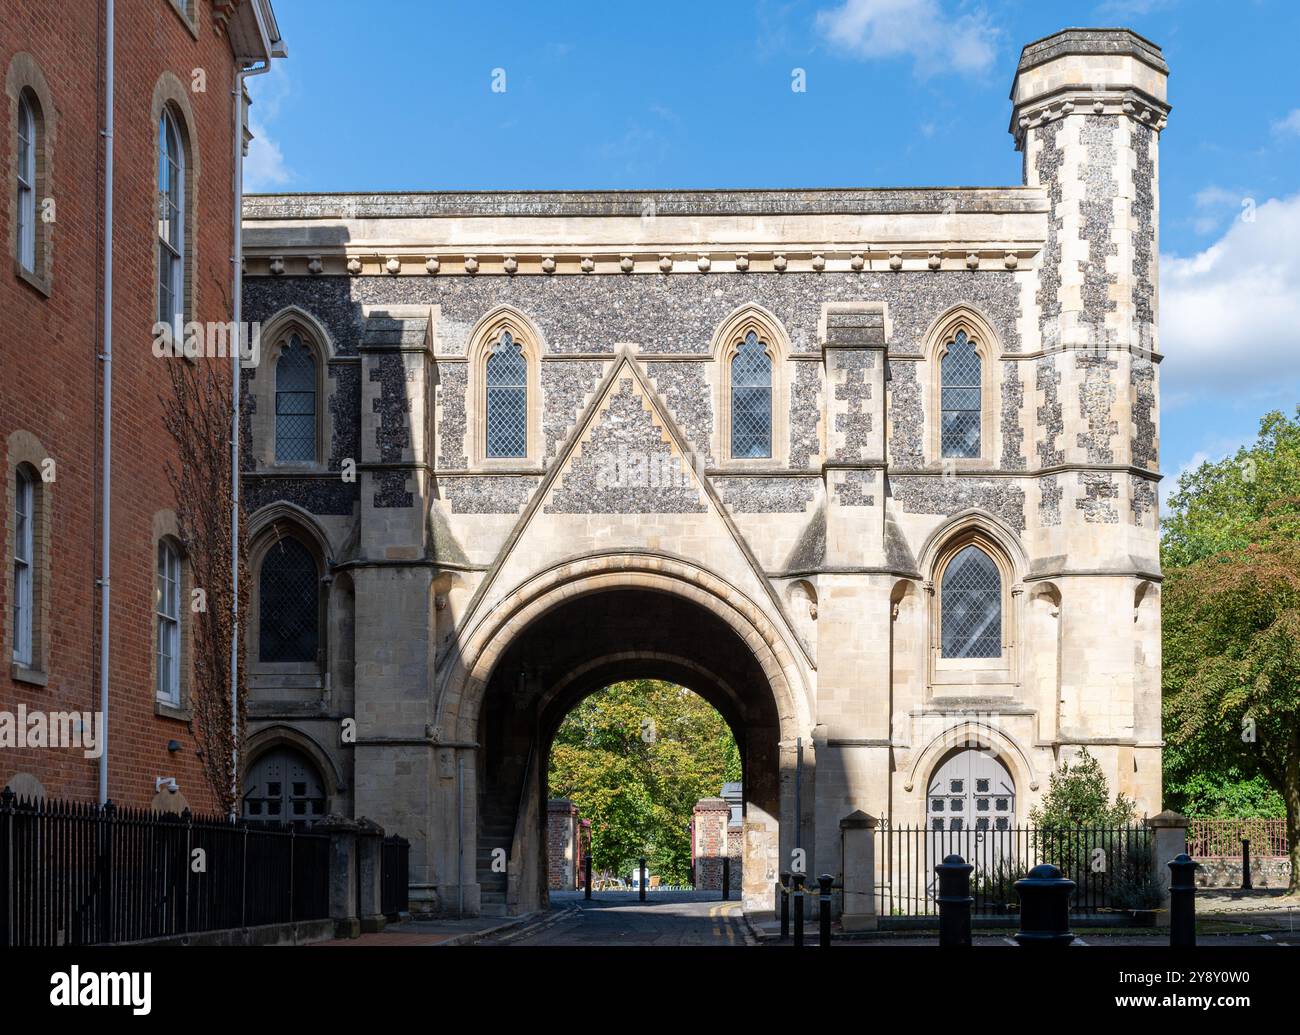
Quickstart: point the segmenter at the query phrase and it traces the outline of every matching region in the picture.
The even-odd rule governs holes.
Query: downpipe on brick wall
[[[239,611],[239,539],[240,517],[239,443],[241,392],[240,358],[243,342],[231,354],[232,388],[231,434],[231,601],[230,688],[232,759],[229,815],[236,819],[239,799],[239,772],[238,661],[240,618]],[[233,130],[232,143],[233,165],[233,321],[238,334],[242,335],[242,202],[244,145],[243,136],[243,98],[246,78],[270,71],[271,61],[267,60],[237,71],[233,91]]]
[[[103,365],[103,393],[101,442],[102,462],[101,497],[100,655],[99,689],[101,721],[101,752],[98,762],[98,801],[103,806],[108,798],[110,633],[112,398],[113,150],[114,146],[115,0],[105,0],[105,113],[103,135],[105,139],[103,261],[103,345],[99,358]]]

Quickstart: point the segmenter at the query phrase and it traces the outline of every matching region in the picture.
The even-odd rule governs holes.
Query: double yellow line
[[[724,923],[724,920],[735,916],[739,909],[741,904],[728,902],[711,906],[709,910],[709,916],[712,921],[712,932],[715,939],[719,941],[725,940],[728,945],[736,945],[736,930],[734,922]]]

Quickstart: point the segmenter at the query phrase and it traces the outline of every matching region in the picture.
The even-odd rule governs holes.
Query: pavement
[[[744,916],[738,896],[722,903],[717,892],[648,890],[644,904],[636,891],[595,892],[588,902],[582,892],[551,892],[551,908],[520,917],[479,917],[459,919],[410,920],[388,926],[381,932],[317,943],[322,945],[441,946],[480,944],[495,946],[715,946],[780,945],[778,920],[756,921]],[[1198,944],[1210,946],[1300,946],[1300,899],[1277,889],[1197,889]],[[1077,927],[1075,945],[1158,946],[1167,944],[1168,928]],[[832,935],[837,946],[920,946],[937,944],[937,930],[897,930],[844,934],[836,927]],[[975,945],[1014,946],[1015,927],[975,929],[973,940]],[[815,910],[805,920],[805,945],[817,945],[818,931]]]

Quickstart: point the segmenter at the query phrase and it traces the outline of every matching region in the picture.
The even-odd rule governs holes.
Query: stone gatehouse
[[[1158,531],[1157,140],[1167,117],[1166,66],[1158,47],[1126,30],[1068,30],[1025,47],[1014,79],[1010,132],[1023,158],[1023,185],[997,188],[273,195],[245,199],[245,317],[262,323],[260,362],[244,370],[243,472],[253,585],[247,646],[250,710],[246,812],[307,816],[331,811],[370,817],[411,839],[412,902],[433,910],[523,911],[545,896],[546,757],[559,720],[582,696],[619,679],[654,676],[689,686],[716,706],[733,727],[744,757],[743,890],[747,909],[771,909],[770,885],[800,849],[812,874],[839,869],[840,819],[859,810],[891,823],[985,830],[1023,822],[1055,765],[1086,744],[1112,782],[1151,814],[1162,806]]]

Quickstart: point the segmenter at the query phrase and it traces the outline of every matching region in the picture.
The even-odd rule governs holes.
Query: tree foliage
[[[695,693],[673,684],[649,679],[618,683],[584,699],[563,721],[553,741],[548,772],[549,796],[570,798],[582,817],[591,820],[593,869],[622,876],[631,873],[643,853],[651,870],[674,884],[689,880],[690,850],[689,826],[694,805],[702,797],[718,795],[723,782],[741,780],[740,754],[724,718]]]
[[[1300,422],[1272,412],[1262,420],[1259,440],[1230,459],[1203,466],[1181,478],[1166,536],[1163,618],[1166,737],[1171,741],[1172,787],[1183,802],[1195,799],[1221,815],[1226,803],[1252,795],[1263,804],[1274,799],[1257,793],[1260,779],[1278,793],[1285,812],[1292,857],[1292,889],[1300,890],[1300,578]]]
[[[1136,805],[1122,793],[1118,793],[1112,803],[1109,796],[1109,787],[1099,762],[1083,747],[1074,763],[1065,762],[1049,775],[1049,786],[1040,803],[1031,809],[1030,818],[1035,827],[1050,829],[1071,829],[1079,827],[1120,827],[1136,819]]]

